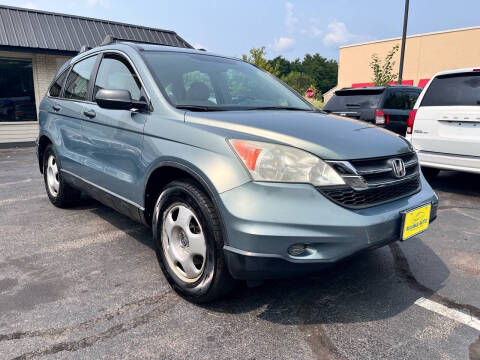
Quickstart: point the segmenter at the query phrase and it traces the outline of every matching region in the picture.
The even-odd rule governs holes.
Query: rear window
[[[347,91],[336,91],[332,98],[328,101],[323,110],[327,110],[331,111],[347,109],[364,109],[377,108],[379,103],[382,96],[383,90],[360,90],[356,91],[349,90]]]
[[[471,106],[480,105],[480,73],[464,73],[444,75],[439,76],[433,79],[431,84],[427,90],[422,101],[421,106]]]
[[[383,107],[385,109],[405,110],[409,110],[413,108],[418,97],[421,91],[391,91],[386,94]]]
[[[49,91],[49,95],[52,97],[59,97],[61,92],[62,87],[67,73],[67,70],[65,70],[56,80],[52,85]]]

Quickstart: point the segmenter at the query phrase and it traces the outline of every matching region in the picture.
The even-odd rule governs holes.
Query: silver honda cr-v
[[[231,289],[236,280],[257,280],[307,273],[366,249],[409,238],[425,230],[436,215],[437,197],[421,174],[415,152],[405,138],[360,121],[325,114],[312,106],[278,79],[246,62],[195,50],[131,43],[114,42],[79,54],[60,69],[40,107],[40,127],[37,152],[48,195],[54,206],[65,207],[76,203],[82,191],[152,228],[155,247],[161,267],[170,284],[182,295],[192,301],[202,302],[214,299]]]

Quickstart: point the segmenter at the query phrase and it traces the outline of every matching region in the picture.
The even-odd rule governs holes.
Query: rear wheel
[[[440,171],[440,169],[433,168],[427,167],[422,167],[422,172],[426,179],[431,180],[435,179],[439,173]]]
[[[78,190],[73,188],[68,184],[64,180],[61,173],[57,155],[55,151],[54,146],[50,144],[47,147],[44,152],[43,163],[43,170],[45,186],[48,196],[53,205],[62,208],[68,207],[76,204],[79,200],[81,196],[81,192]]]
[[[187,180],[171,182],[160,195],[155,206],[152,226],[156,251],[161,268],[167,280],[174,289],[187,300],[198,303],[211,301],[229,292],[234,287],[234,281],[231,277],[226,266],[223,254],[223,235],[216,209],[214,205],[196,183]]]

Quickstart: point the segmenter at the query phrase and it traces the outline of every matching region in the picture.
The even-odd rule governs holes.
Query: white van
[[[446,71],[438,73],[431,79],[418,98],[407,122],[407,139],[411,141],[417,152],[424,174],[431,177],[436,176],[441,169],[480,173],[480,68],[470,68]]]

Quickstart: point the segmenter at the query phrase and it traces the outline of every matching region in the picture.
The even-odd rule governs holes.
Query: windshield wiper
[[[204,112],[213,111],[224,111],[228,110],[223,108],[210,106],[192,105],[176,105],[177,110],[178,109],[182,109],[194,111],[206,111]]]
[[[245,109],[248,110],[278,110],[297,111],[316,111],[312,109],[305,109],[293,107],[272,106],[263,106],[261,107],[249,107]]]

